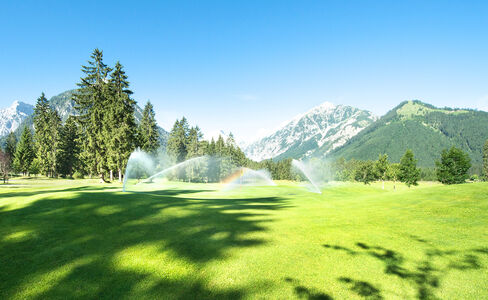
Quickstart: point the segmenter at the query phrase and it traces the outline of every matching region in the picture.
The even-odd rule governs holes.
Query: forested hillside
[[[378,120],[366,128],[341,147],[332,152],[328,157],[333,158],[338,158],[368,160],[377,158],[379,154],[386,153],[392,162],[398,162],[406,149],[412,149],[418,160],[419,166],[426,167],[432,167],[439,158],[441,151],[454,145],[466,151],[472,159],[473,165],[481,165],[483,144],[488,138],[488,112],[464,109],[437,108],[431,105],[416,100],[403,102]]]

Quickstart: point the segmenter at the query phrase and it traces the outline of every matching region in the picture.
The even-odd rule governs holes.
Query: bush
[[[77,171],[73,174],[73,178],[76,179],[84,179],[84,176],[81,172]]]

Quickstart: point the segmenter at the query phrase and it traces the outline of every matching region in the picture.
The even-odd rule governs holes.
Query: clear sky
[[[0,107],[8,106],[15,99],[33,104],[43,90],[49,97],[74,87],[82,74],[79,67],[85,63],[93,48],[103,49],[106,63],[113,65],[118,59],[125,66],[135,98],[141,106],[149,99],[153,102],[159,124],[168,130],[177,117],[186,116],[192,124],[198,124],[208,135],[223,130],[232,131],[239,140],[248,140],[325,101],[368,109],[380,116],[403,100],[419,99],[437,106],[466,107],[488,110],[488,1],[248,1],[102,1],[0,1]]]

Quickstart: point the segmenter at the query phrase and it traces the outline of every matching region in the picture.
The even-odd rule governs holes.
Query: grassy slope
[[[120,192],[120,186],[101,186],[88,181],[49,181],[37,180],[26,186],[0,187],[0,298],[95,298],[267,298],[352,299],[370,295],[371,299],[392,298],[424,298],[431,296],[454,299],[465,298],[477,299],[488,298],[486,287],[488,280],[488,184],[482,183],[448,186],[427,184],[411,189],[401,186],[394,192],[390,183],[384,191],[377,185],[340,184],[328,187],[322,195],[313,194],[291,184],[267,188],[249,188],[227,193],[209,190],[219,188],[215,185],[182,185],[163,191],[136,194]]]

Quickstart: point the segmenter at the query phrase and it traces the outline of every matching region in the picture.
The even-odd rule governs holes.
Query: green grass
[[[12,186],[0,186],[0,299],[111,298],[155,299],[174,298],[201,299],[205,298],[322,299],[393,299],[397,298],[488,299],[488,183],[476,183],[452,186],[424,183],[410,190],[400,184],[394,192],[390,182],[383,191],[381,185],[337,184],[326,187],[321,195],[310,193],[292,183],[283,182],[280,186],[246,188],[226,193],[218,191],[219,185],[191,184],[170,184],[166,190],[143,193],[122,193],[120,185],[101,185],[91,180],[19,180]]]

